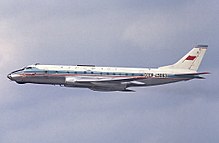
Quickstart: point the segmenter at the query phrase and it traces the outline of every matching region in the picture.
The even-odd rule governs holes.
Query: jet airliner
[[[193,79],[205,79],[200,75],[209,74],[208,72],[197,72],[208,46],[206,45],[198,45],[189,52],[178,61],[174,64],[160,67],[156,68],[135,68],[113,67],[100,67],[92,65],[78,65],[74,66],[52,65],[44,65],[38,64],[26,66],[27,67],[11,72],[7,77],[12,81],[14,81],[19,84],[31,83],[36,84],[44,84],[59,85],[67,87],[71,87],[88,88],[95,91],[123,91],[128,92],[134,91],[130,87],[152,86],[171,83],[182,81],[187,81]]]

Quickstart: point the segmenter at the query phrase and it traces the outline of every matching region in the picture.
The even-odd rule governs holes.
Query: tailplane
[[[189,52],[177,62],[175,64],[162,67],[159,68],[166,68],[181,69],[185,69],[197,71],[201,63],[206,51],[208,46],[206,45],[198,45]]]

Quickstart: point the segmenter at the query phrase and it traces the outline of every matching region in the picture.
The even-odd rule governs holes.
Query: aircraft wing
[[[83,83],[90,82],[120,82],[131,81],[139,79],[144,79],[145,77],[136,76],[130,77],[103,77],[87,76],[79,76],[75,77],[68,77],[67,76],[66,81],[70,81],[69,80],[73,82]]]
[[[69,86],[73,85],[90,86],[88,87],[92,90],[99,91],[131,91],[133,90],[126,89],[130,84],[139,85],[144,85],[145,83],[136,80],[142,79],[146,78],[141,76],[125,77],[109,77],[91,76],[78,76],[76,77],[66,77],[66,85],[64,86]]]

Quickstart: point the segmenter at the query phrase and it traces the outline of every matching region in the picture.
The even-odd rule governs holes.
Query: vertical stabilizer
[[[198,45],[189,52],[177,62],[175,64],[167,66],[161,67],[162,68],[166,68],[183,69],[187,69],[197,71],[201,63],[206,51],[208,46],[206,45]]]

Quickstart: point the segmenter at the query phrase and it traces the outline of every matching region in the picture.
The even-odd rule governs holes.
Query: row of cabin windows
[[[94,72],[90,71],[92,72],[88,71],[79,72],[75,71],[73,72],[65,71],[44,71],[44,73],[60,73],[67,74],[65,73],[70,74],[90,74],[105,75],[118,75],[133,76],[142,76],[145,74],[137,73],[118,73],[104,72]],[[42,72],[40,71],[35,71],[38,72]]]

